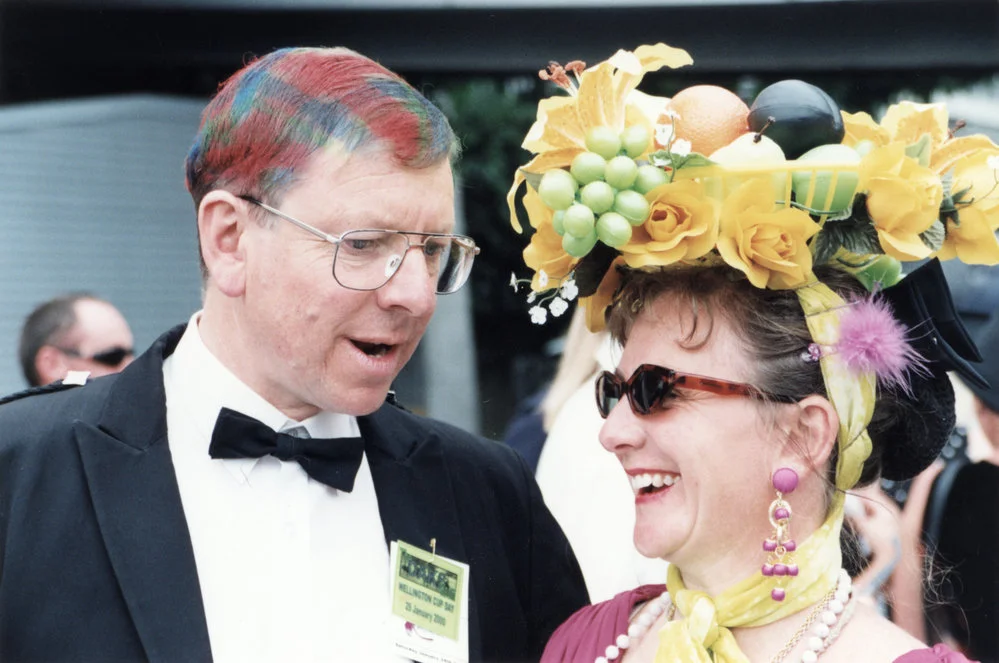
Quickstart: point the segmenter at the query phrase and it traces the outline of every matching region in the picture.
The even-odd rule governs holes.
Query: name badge
[[[452,560],[401,541],[393,541],[390,546],[391,590],[391,612],[389,623],[395,654],[422,663],[467,663],[469,659],[468,648],[468,586],[469,568],[467,564]]]

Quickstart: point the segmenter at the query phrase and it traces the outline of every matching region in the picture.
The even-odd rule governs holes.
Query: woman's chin
[[[662,523],[645,525],[636,522],[633,539],[636,550],[645,557],[656,559],[668,559],[677,549],[681,542],[675,536],[664,530]]]

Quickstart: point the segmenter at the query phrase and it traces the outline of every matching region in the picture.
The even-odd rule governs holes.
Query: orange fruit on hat
[[[729,144],[739,136],[750,131],[748,124],[749,107],[734,93],[720,86],[708,85],[696,85],[679,91],[668,103],[659,119],[659,124],[675,124],[674,139],[685,139],[691,143],[691,151],[707,156],[719,148]],[[671,117],[671,111],[679,117]]]

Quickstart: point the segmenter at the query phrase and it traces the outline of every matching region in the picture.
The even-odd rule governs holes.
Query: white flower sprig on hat
[[[528,304],[537,303],[528,311],[534,324],[545,324],[549,310],[553,317],[560,317],[570,308],[568,303],[576,298],[578,294],[578,288],[571,275],[562,278],[556,287],[548,289],[549,277],[543,269],[538,272],[538,284],[541,289],[547,291],[541,300],[537,302],[538,291],[531,290],[526,299]],[[531,279],[517,279],[515,273],[511,273],[510,285],[517,293],[521,284],[531,285]],[[548,308],[543,308],[546,303]]]

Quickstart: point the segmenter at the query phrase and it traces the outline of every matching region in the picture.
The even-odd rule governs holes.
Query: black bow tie
[[[229,459],[238,458],[257,458],[267,455],[272,455],[284,461],[293,460],[299,463],[311,478],[342,491],[351,492],[363,455],[364,446],[362,438],[336,438],[332,439],[300,438],[289,434],[276,432],[256,419],[226,408],[221,408],[212,436],[208,454],[213,458]]]

